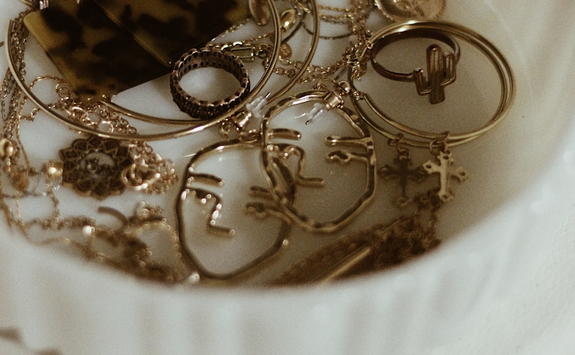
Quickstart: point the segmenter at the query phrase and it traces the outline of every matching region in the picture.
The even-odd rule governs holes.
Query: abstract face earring
[[[262,121],[262,138],[261,159],[269,187],[269,192],[281,210],[297,225],[311,232],[332,232],[341,228],[351,221],[373,198],[375,191],[375,154],[371,134],[358,115],[344,107],[342,97],[334,91],[324,90],[315,90],[284,99],[270,109]],[[306,167],[306,154],[302,141],[311,137],[315,141],[322,134],[324,146],[331,147],[323,159],[328,165],[336,163],[351,171],[355,170],[364,171],[364,178],[351,182],[364,188],[339,214],[324,216],[323,211],[307,208],[300,201],[298,196],[321,191],[326,183],[325,178],[317,176],[307,176]],[[301,130],[290,129],[274,124],[283,111],[314,102],[312,111],[330,111],[330,121],[339,120],[353,132],[341,137],[324,133],[311,133],[310,123],[315,119],[307,115],[299,120]],[[293,120],[280,121],[287,126],[298,126]],[[323,154],[317,145],[312,154]],[[329,128],[323,127],[322,132]]]
[[[288,242],[291,224],[265,192],[252,186],[265,184],[265,179],[259,165],[260,133],[219,142],[202,149],[193,156],[186,169],[186,175],[176,205],[180,242],[194,275],[193,282],[232,282],[252,273],[267,260],[278,253]],[[238,161],[238,154],[241,158],[241,168],[245,174],[238,174],[236,169],[230,169],[230,164]],[[224,161],[223,166],[218,165],[217,161]]]
[[[443,205],[454,198],[453,183],[466,181],[468,174],[454,159],[452,148],[470,142],[494,128],[509,113],[515,94],[515,82],[511,68],[499,50],[480,35],[459,25],[429,22],[411,22],[385,28],[374,35],[348,71],[351,98],[356,112],[376,131],[388,139],[388,144],[395,149],[396,154],[392,164],[387,164],[378,170],[378,174],[387,180],[394,180],[400,187],[396,203],[403,215],[390,221],[341,236],[333,243],[319,249],[296,263],[275,280],[273,284],[288,284],[312,282],[328,282],[350,276],[383,269],[412,258],[436,247],[440,242],[436,235],[436,226],[439,220],[438,212]],[[365,73],[357,70],[371,60],[370,49],[385,46],[388,42],[378,43],[383,37],[403,32],[428,38],[435,38],[448,43],[455,53],[458,49],[455,40],[462,40],[469,43],[488,59],[489,63],[496,71],[500,86],[499,102],[494,113],[484,126],[463,133],[451,132],[437,133],[414,128],[393,119],[379,107],[368,92],[358,90],[353,81]],[[428,149],[434,157],[420,164],[416,163],[408,147]],[[435,182],[407,190],[411,182],[420,182],[434,178]]]

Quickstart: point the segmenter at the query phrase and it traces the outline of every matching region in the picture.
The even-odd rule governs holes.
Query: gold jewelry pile
[[[297,252],[297,260],[262,283],[274,285],[328,281],[385,269],[437,248],[440,242],[436,232],[441,207],[454,199],[453,182],[464,182],[469,174],[456,164],[452,148],[472,141],[495,127],[510,110],[515,91],[513,74],[503,55],[480,35],[460,25],[436,21],[446,5],[443,1],[350,0],[346,8],[318,5],[315,0],[252,0],[248,2],[207,0],[205,7],[170,9],[152,16],[155,1],[144,2],[93,0],[26,3],[26,9],[10,23],[3,46],[9,57],[9,67],[1,86],[0,113],[2,118],[0,204],[9,226],[18,229],[33,244],[55,245],[80,252],[84,257],[143,279],[167,283],[240,284],[271,266],[292,248],[291,234],[305,232],[318,239],[334,236],[310,254]],[[486,57],[496,72],[501,86],[500,102],[494,115],[482,127],[463,132],[448,131],[437,133],[411,126],[391,117],[370,92],[361,89],[360,80],[368,77],[416,84],[417,94],[430,97],[426,105],[441,105],[450,99],[447,87],[456,81],[457,71],[470,47]],[[113,102],[115,94],[171,71],[173,100],[190,117],[183,119],[158,117],[137,112]],[[20,132],[33,128],[41,113],[56,119],[81,136],[61,146],[56,158],[37,166],[32,164]],[[314,175],[315,156],[344,175],[352,168],[360,172],[355,197],[341,197],[347,206],[328,215],[309,207],[313,191],[329,191],[327,178]],[[232,74],[240,84],[237,92],[221,100],[207,100],[186,92],[179,83],[187,73],[202,68],[217,68]],[[226,174],[254,174],[259,180],[248,184],[240,197],[218,191],[225,184],[220,172],[210,172],[205,163],[217,155],[241,151],[254,157],[244,162],[245,170]],[[422,54],[428,67],[407,72],[390,70],[385,51],[389,46],[422,38],[432,42]],[[153,151],[153,141],[181,144],[180,138],[211,130],[217,139],[187,157],[185,169],[179,157],[168,158]],[[337,235],[377,200],[376,191],[384,185],[395,186],[392,215],[381,214],[373,225]],[[47,74],[29,79],[27,46],[32,32],[66,79]],[[177,14],[185,10],[210,22],[221,16],[230,21],[224,34],[209,41],[220,28],[190,29]],[[320,46],[337,42],[347,43],[329,56],[329,65],[312,64]],[[105,202],[122,193],[128,202],[136,195],[132,216],[127,216]],[[238,255],[251,248],[256,256],[234,259],[234,267],[219,267],[218,250]],[[24,206],[27,201],[50,201],[50,207],[33,218]],[[383,136],[393,162],[380,164],[376,135]],[[93,205],[94,216],[70,213],[67,203]],[[418,21],[388,23],[376,32],[367,28],[373,15],[396,21]],[[253,247],[238,235],[272,235],[266,244]],[[50,103],[36,94],[36,86],[47,83],[54,98]],[[243,215],[228,219],[226,210],[240,203]],[[414,158],[411,147],[431,152],[429,160]],[[341,136],[329,133],[327,122],[344,127]],[[88,17],[82,7],[98,8],[100,18]],[[119,5],[131,6],[130,18],[116,9]],[[207,247],[214,249],[210,262],[200,255]],[[316,137],[314,146],[303,148],[306,137]],[[68,203],[70,191],[76,200]],[[98,34],[90,27],[97,22]]]

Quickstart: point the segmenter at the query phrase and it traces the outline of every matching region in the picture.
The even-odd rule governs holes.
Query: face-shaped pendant
[[[325,92],[317,91],[304,93],[281,101],[268,112],[262,123],[262,161],[271,194],[281,210],[294,222],[304,229],[315,232],[332,232],[341,228],[362,210],[373,198],[375,191],[375,165],[376,161],[372,138],[367,128],[357,115],[343,107],[334,108],[324,113],[322,117],[310,121],[306,112],[310,111],[313,103],[321,103],[326,96]]]
[[[194,155],[186,170],[186,176],[176,204],[180,238],[183,249],[200,279],[230,279],[240,275],[254,268],[278,252],[287,239],[291,224],[284,220],[273,199],[265,192],[251,187],[265,185],[265,178],[260,166],[259,140],[244,142],[237,140],[231,140],[206,147]]]

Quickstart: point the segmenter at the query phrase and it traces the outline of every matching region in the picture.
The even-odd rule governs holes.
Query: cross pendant
[[[396,167],[391,166],[387,164],[380,169],[377,173],[382,177],[388,179],[395,178],[397,179],[401,189],[401,196],[397,202],[400,205],[405,205],[409,200],[406,191],[408,180],[412,180],[418,182],[422,180],[426,176],[424,171],[419,167],[413,169],[409,169],[413,162],[409,156],[409,151],[401,149],[398,153],[393,162]]]
[[[438,196],[443,202],[447,202],[453,199],[454,195],[451,190],[450,185],[450,179],[456,179],[462,182],[466,180],[468,176],[467,172],[461,167],[453,168],[454,160],[452,159],[450,151],[441,151],[437,154],[436,158],[439,164],[431,161],[426,162],[423,166],[425,170],[428,174],[439,174],[439,179],[440,187],[438,191]]]

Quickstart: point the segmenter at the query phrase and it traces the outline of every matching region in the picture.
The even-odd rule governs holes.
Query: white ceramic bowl
[[[331,354],[414,354],[457,337],[481,314],[493,299],[510,288],[517,279],[527,278],[548,247],[546,240],[568,213],[568,207],[575,198],[575,149],[573,123],[574,72],[570,66],[575,57],[575,3],[563,1],[462,1],[448,3],[443,19],[461,24],[480,33],[501,49],[513,67],[517,82],[517,96],[513,109],[502,124],[468,147],[458,151],[458,161],[466,162],[473,177],[458,194],[456,201],[443,209],[440,233],[450,239],[437,250],[415,261],[391,270],[322,287],[310,286],[279,289],[249,288],[167,288],[139,281],[49,249],[31,246],[2,221],[0,239],[0,328],[18,328],[26,345],[35,349],[57,348],[64,354]],[[16,1],[2,0],[1,28],[23,7]]]

